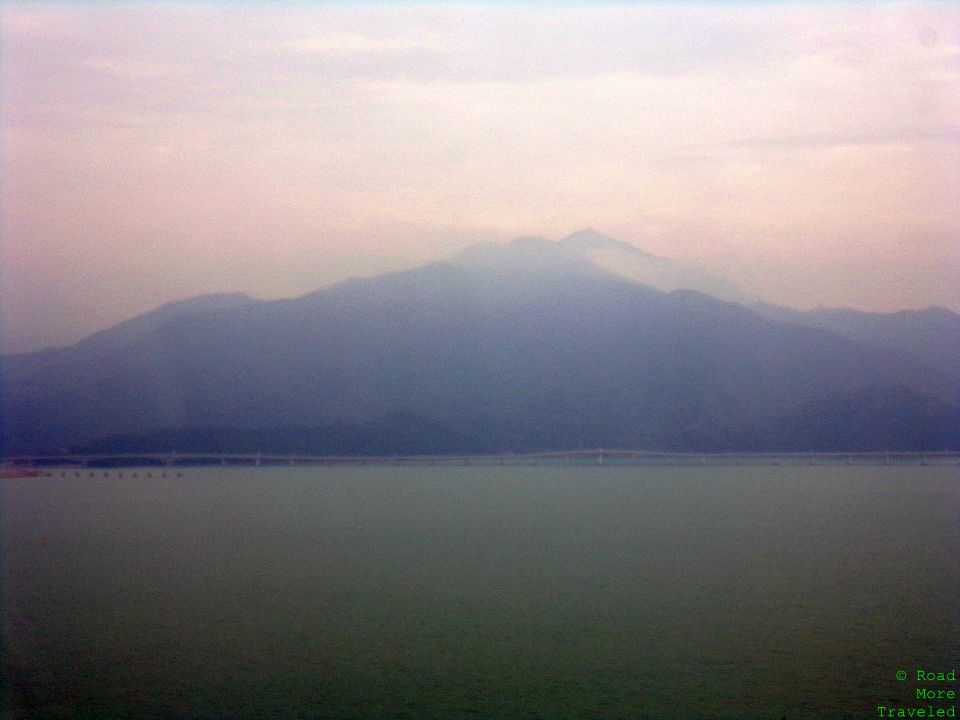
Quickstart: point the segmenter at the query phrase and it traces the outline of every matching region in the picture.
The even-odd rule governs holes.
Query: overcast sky
[[[535,234],[558,238],[587,225],[653,253],[702,263],[725,273],[750,294],[803,309],[819,304],[885,311],[938,304],[960,311],[960,11],[952,4],[609,3],[344,4],[3,3],[2,12],[2,339],[5,352],[65,343],[165,302],[211,291],[244,291],[261,299],[300,295],[349,276],[374,274],[448,257],[471,243]]]

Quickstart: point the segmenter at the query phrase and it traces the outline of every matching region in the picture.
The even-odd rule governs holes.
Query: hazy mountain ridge
[[[403,452],[512,451],[600,446],[684,450],[825,449],[844,436],[849,449],[865,449],[865,439],[882,438],[896,449],[939,449],[957,444],[959,422],[951,378],[897,348],[875,347],[827,330],[771,320],[748,308],[685,289],[666,293],[604,271],[561,243],[532,238],[470,251],[451,263],[434,263],[408,271],[341,283],[296,299],[267,302],[236,296],[202,311],[188,304],[99,333],[72,348],[4,359],[3,439],[6,452],[52,450],[117,435],[153,444],[161,427],[171,439],[184,428],[227,428],[220,435],[246,447],[251,430],[273,438],[277,446],[331,447],[330,452],[373,452],[404,432],[402,418],[418,418],[421,439],[407,437]],[[824,434],[825,408],[841,408],[830,423],[848,430]],[[324,444],[323,433],[342,441]]]
[[[609,273],[666,292],[683,289],[695,290],[723,300],[745,304],[753,300],[728,279],[696,264],[655,255],[644,251],[630,244],[607,236],[590,229],[584,229],[556,241],[538,237],[522,237],[506,244],[488,243],[469,248],[459,254],[452,262],[473,267],[481,267],[502,272],[506,268],[522,268],[526,272],[542,272],[548,270],[579,273]]]
[[[764,303],[756,303],[750,307],[763,316],[777,321],[793,323],[829,331],[867,345],[894,349],[914,357],[917,362],[928,365],[948,378],[955,390],[955,397],[960,399],[960,315],[939,307],[931,307],[919,310],[907,310],[890,313],[870,313],[850,309],[828,308],[800,311]]]
[[[560,245],[579,254],[602,269],[666,292],[683,289],[699,291],[722,300],[744,304],[750,303],[754,300],[727,277],[694,263],[653,255],[629,244],[588,229],[574,233],[559,241]]]

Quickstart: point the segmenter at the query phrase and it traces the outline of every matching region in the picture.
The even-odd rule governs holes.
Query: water
[[[2,480],[6,718],[876,718],[876,705],[916,706],[914,669],[957,667],[960,632],[960,494],[956,467],[727,467],[723,468],[320,468],[184,469],[182,478],[83,471],[80,477]],[[893,677],[901,667],[912,674],[905,683]]]

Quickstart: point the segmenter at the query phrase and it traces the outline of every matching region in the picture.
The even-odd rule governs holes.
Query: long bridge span
[[[14,468],[75,467],[141,467],[234,466],[359,466],[366,465],[409,466],[470,466],[605,465],[624,466],[635,465],[692,466],[859,465],[960,465],[960,452],[952,451],[930,452],[885,452],[723,453],[685,453],[619,449],[576,449],[578,450],[506,454],[414,455],[310,455],[251,453],[141,453],[22,455],[4,458],[0,467]]]

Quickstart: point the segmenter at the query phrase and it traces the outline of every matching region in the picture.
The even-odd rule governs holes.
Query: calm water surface
[[[5,718],[868,718],[880,704],[915,707],[915,681],[896,682],[896,669],[957,668],[960,631],[960,489],[956,467],[542,468],[461,468],[185,469],[179,478],[118,477],[116,472],[2,481]]]

